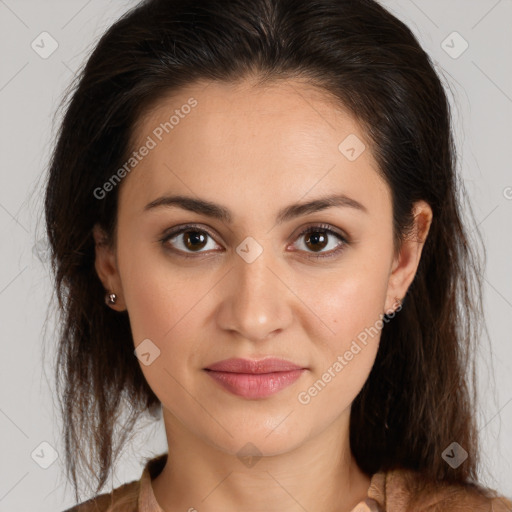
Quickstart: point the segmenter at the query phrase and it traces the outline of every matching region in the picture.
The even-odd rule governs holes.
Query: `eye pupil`
[[[206,238],[204,234],[200,232],[196,231],[188,231],[184,233],[185,245],[190,249],[202,249],[206,243]],[[202,244],[199,246],[195,244]]]
[[[301,244],[306,246],[306,249],[298,249],[303,253],[310,253],[308,257],[314,258],[317,260],[322,257],[332,257],[340,252],[348,243],[343,236],[331,229],[326,225],[311,226],[300,234],[297,238],[302,240]],[[203,254],[209,253],[202,250],[207,244],[210,239],[216,238],[208,232],[190,225],[174,231],[160,240],[165,247],[168,244],[172,246],[176,243],[184,247],[181,249],[177,248],[172,252],[177,252],[184,257],[187,257],[187,251],[191,257],[192,253]],[[340,242],[337,248],[326,253],[324,250],[332,239],[331,237],[337,238]],[[181,239],[181,241],[172,242],[176,239]]]
[[[323,243],[322,247],[316,246],[316,249],[321,250],[327,245],[327,238],[323,232],[319,231],[315,231],[309,233],[306,238],[306,245],[310,246],[310,241],[314,244]],[[315,250],[315,247],[313,247],[313,250]]]

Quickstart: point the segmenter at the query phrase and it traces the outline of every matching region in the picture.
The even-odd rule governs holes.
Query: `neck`
[[[297,447],[281,454],[259,455],[257,450],[251,455],[248,445],[243,453],[249,454],[244,457],[235,453],[229,453],[211,445],[184,428],[180,422],[164,409],[164,414],[169,450],[166,464],[160,474],[151,482],[156,500],[165,512],[185,510],[236,512],[240,510],[260,510],[270,512],[301,512],[318,510],[336,512],[350,512],[358,503],[366,498],[370,479],[357,465],[350,451],[348,431],[348,414],[330,425],[328,429]]]

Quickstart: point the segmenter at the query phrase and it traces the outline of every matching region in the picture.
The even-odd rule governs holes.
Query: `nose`
[[[217,320],[219,328],[237,333],[242,338],[253,341],[262,341],[284,330],[291,324],[293,316],[293,304],[294,296],[286,282],[286,277],[272,257],[270,250],[264,250],[256,260],[249,263],[242,258],[237,256],[234,260],[234,267],[223,280],[222,287],[222,296],[217,315]]]

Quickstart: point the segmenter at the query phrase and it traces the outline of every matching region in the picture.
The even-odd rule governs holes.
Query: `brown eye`
[[[315,226],[310,226],[299,234],[298,239],[304,238],[304,247],[301,251],[308,253],[306,257],[320,259],[318,258],[330,257],[334,257],[348,245],[348,242],[342,235],[331,229],[329,225],[319,225]],[[330,245],[332,250],[325,251],[323,250]]]
[[[329,225],[318,225],[311,226],[301,232],[297,239],[304,238],[303,247],[299,248],[299,252],[306,253],[306,257],[316,259],[334,257],[349,243],[342,235],[331,229]],[[164,236],[160,241],[163,245],[184,257],[193,257],[195,252],[198,255],[209,251],[204,248],[214,250],[217,248],[212,235],[206,230],[199,229],[195,226],[187,225],[177,229]],[[208,247],[209,238],[212,242],[212,246]],[[331,250],[324,250],[331,245]]]
[[[321,250],[327,246],[328,240],[328,236],[326,236],[325,232],[319,231],[313,231],[306,234],[305,242],[306,246],[316,252]]]
[[[193,250],[202,249],[206,244],[206,237],[203,232],[197,231],[186,231],[182,233],[183,237],[184,244],[188,249]]]
[[[160,241],[164,246],[169,246],[175,252],[182,253],[185,255],[195,253],[205,253],[205,247],[208,249],[216,249],[217,247],[215,243],[213,243],[213,237],[205,230],[199,229],[194,226],[184,226],[171,232],[163,237]],[[212,240],[211,244],[208,248],[209,240]]]

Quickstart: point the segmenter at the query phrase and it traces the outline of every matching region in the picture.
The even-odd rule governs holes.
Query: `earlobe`
[[[110,307],[116,310],[121,311],[125,309],[122,299],[122,290],[120,277],[118,272],[115,251],[108,242],[107,237],[103,229],[97,223],[93,228],[93,235],[95,242],[95,269],[105,289],[105,303]]]
[[[396,301],[396,297],[405,297],[406,293],[416,274],[419,264],[424,245],[427,239],[433,217],[430,205],[424,201],[420,201],[415,204],[413,209],[414,219],[414,224],[411,235],[404,240],[398,256],[393,263],[393,268],[388,281],[388,286],[386,307],[386,311],[396,308]]]

